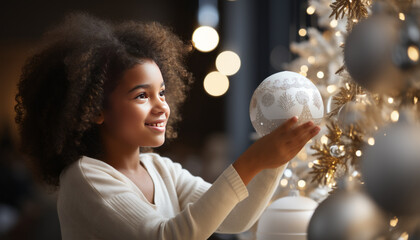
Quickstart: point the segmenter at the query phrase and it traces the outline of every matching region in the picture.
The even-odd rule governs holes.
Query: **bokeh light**
[[[203,52],[208,52],[214,50],[217,46],[219,42],[219,36],[217,32],[214,28],[207,26],[201,26],[195,30],[192,37],[192,41],[194,45],[194,47]]]
[[[205,78],[203,83],[205,91],[210,95],[215,97],[220,96],[226,93],[229,87],[229,79],[224,75],[219,72],[215,71],[213,71],[208,74]]]
[[[313,15],[314,14],[316,9],[315,8],[314,6],[309,6],[306,11],[308,15]]]
[[[230,76],[237,73],[240,68],[241,64],[241,62],[240,58],[235,52],[231,51],[224,51],[217,56],[216,61],[216,67],[219,72],[227,76]]]
[[[409,59],[413,61],[413,62],[417,62],[419,59],[419,50],[417,46],[412,45],[408,47],[407,52]]]

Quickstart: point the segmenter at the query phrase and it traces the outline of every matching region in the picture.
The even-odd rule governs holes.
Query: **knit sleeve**
[[[229,166],[205,193],[193,203],[186,204],[183,210],[173,218],[165,218],[156,211],[151,204],[141,200],[136,194],[128,189],[126,185],[118,181],[113,181],[94,169],[87,169],[84,175],[86,179],[96,195],[96,198],[100,198],[102,204],[98,204],[94,209],[86,209],[86,211],[95,212],[95,221],[91,221],[92,232],[98,232],[101,239],[161,239],[165,240],[172,239],[206,239],[216,230],[236,204],[246,198],[248,193],[242,182],[241,182],[232,166]]]
[[[262,171],[255,177],[252,180],[247,186],[249,195],[246,199],[237,204],[220,226],[217,231],[221,233],[236,233],[245,231],[252,227],[259,218],[271,200],[274,193],[277,188],[282,175],[287,165],[287,164],[275,169],[267,169]]]
[[[258,219],[267,206],[277,188],[283,172],[287,165],[287,164],[275,169],[266,169],[261,172],[248,184],[247,188],[249,196],[244,200],[237,204],[217,230],[217,232],[224,233],[238,233],[248,230]],[[179,200],[184,205],[193,202],[201,196],[206,188],[211,185],[205,182],[199,177],[192,176],[189,172],[182,168],[180,164],[174,163],[168,159],[162,158],[166,161],[165,165],[169,166],[173,165],[171,169],[175,178]],[[231,173],[229,175],[235,184],[245,186],[234,168],[230,165],[228,169]]]

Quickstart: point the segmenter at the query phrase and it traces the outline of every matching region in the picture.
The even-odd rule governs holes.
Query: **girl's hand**
[[[241,177],[244,183],[247,185],[255,175],[263,169],[276,168],[290,161],[303,147],[308,141],[319,133],[320,129],[318,126],[314,126],[312,121],[307,122],[299,126],[294,127],[297,121],[297,117],[293,117],[281,125],[274,131],[258,140],[247,149],[233,164],[233,166]]]

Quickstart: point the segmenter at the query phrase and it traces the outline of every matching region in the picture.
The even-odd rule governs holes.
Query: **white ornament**
[[[250,116],[252,124],[255,129],[260,136],[268,134],[288,119],[294,116],[298,116],[299,124],[311,120],[318,126],[322,121],[324,113],[324,106],[322,98],[316,86],[308,79],[298,73],[287,71],[283,71],[272,75],[266,78],[256,89],[252,97],[250,107]]]
[[[314,211],[318,205],[315,201],[309,198],[298,196],[289,196],[287,197],[281,198],[273,202],[264,212],[259,220],[256,234],[257,240],[306,240],[306,233],[309,222]]]

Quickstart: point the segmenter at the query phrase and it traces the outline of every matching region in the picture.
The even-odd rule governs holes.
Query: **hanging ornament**
[[[405,87],[405,79],[404,72],[393,61],[393,56],[395,48],[399,43],[398,35],[401,23],[396,16],[392,16],[385,13],[380,13],[370,17],[354,26],[353,30],[349,34],[346,40],[344,50],[344,60],[347,70],[355,81],[362,86],[371,91],[393,95],[397,94],[401,90]]]
[[[347,102],[346,104],[342,106],[338,113],[338,124],[341,129],[345,129],[345,127],[351,125],[349,124],[354,124],[363,119],[365,111],[366,111],[366,104],[369,104],[366,100],[366,96],[364,95],[356,95],[353,101]]]
[[[375,239],[384,233],[387,229],[387,223],[382,213],[374,203],[366,196],[362,192],[354,190],[337,190],[319,205],[316,209],[310,221],[308,228],[308,240],[325,240],[329,239],[340,240],[352,240]]]
[[[318,204],[312,199],[294,194],[294,196],[288,196],[276,200],[269,206],[267,208],[262,215],[259,220],[256,234],[257,240],[306,240],[306,232],[308,224],[313,213]]]
[[[331,95],[327,100],[326,107],[326,113],[328,114],[330,113],[339,107],[341,105],[338,105],[334,99],[333,99],[335,95]]]
[[[320,124],[323,118],[324,110],[323,100],[316,86],[311,81],[300,74],[288,71],[283,71],[272,75],[266,78],[256,89],[252,97],[250,105],[250,117],[253,126],[259,135],[263,136],[271,132],[288,119],[297,115],[299,120],[298,124],[312,120],[316,125]]]
[[[403,114],[400,122],[393,124],[386,128],[380,131],[374,136],[375,142],[374,146],[367,146],[362,157],[362,174],[366,187],[368,193],[382,208],[395,215],[399,216],[420,214],[420,152],[420,127],[404,120]]]
[[[332,156],[338,158],[342,157],[344,156],[346,152],[345,151],[345,146],[343,145],[331,145],[330,150],[331,157]]]

